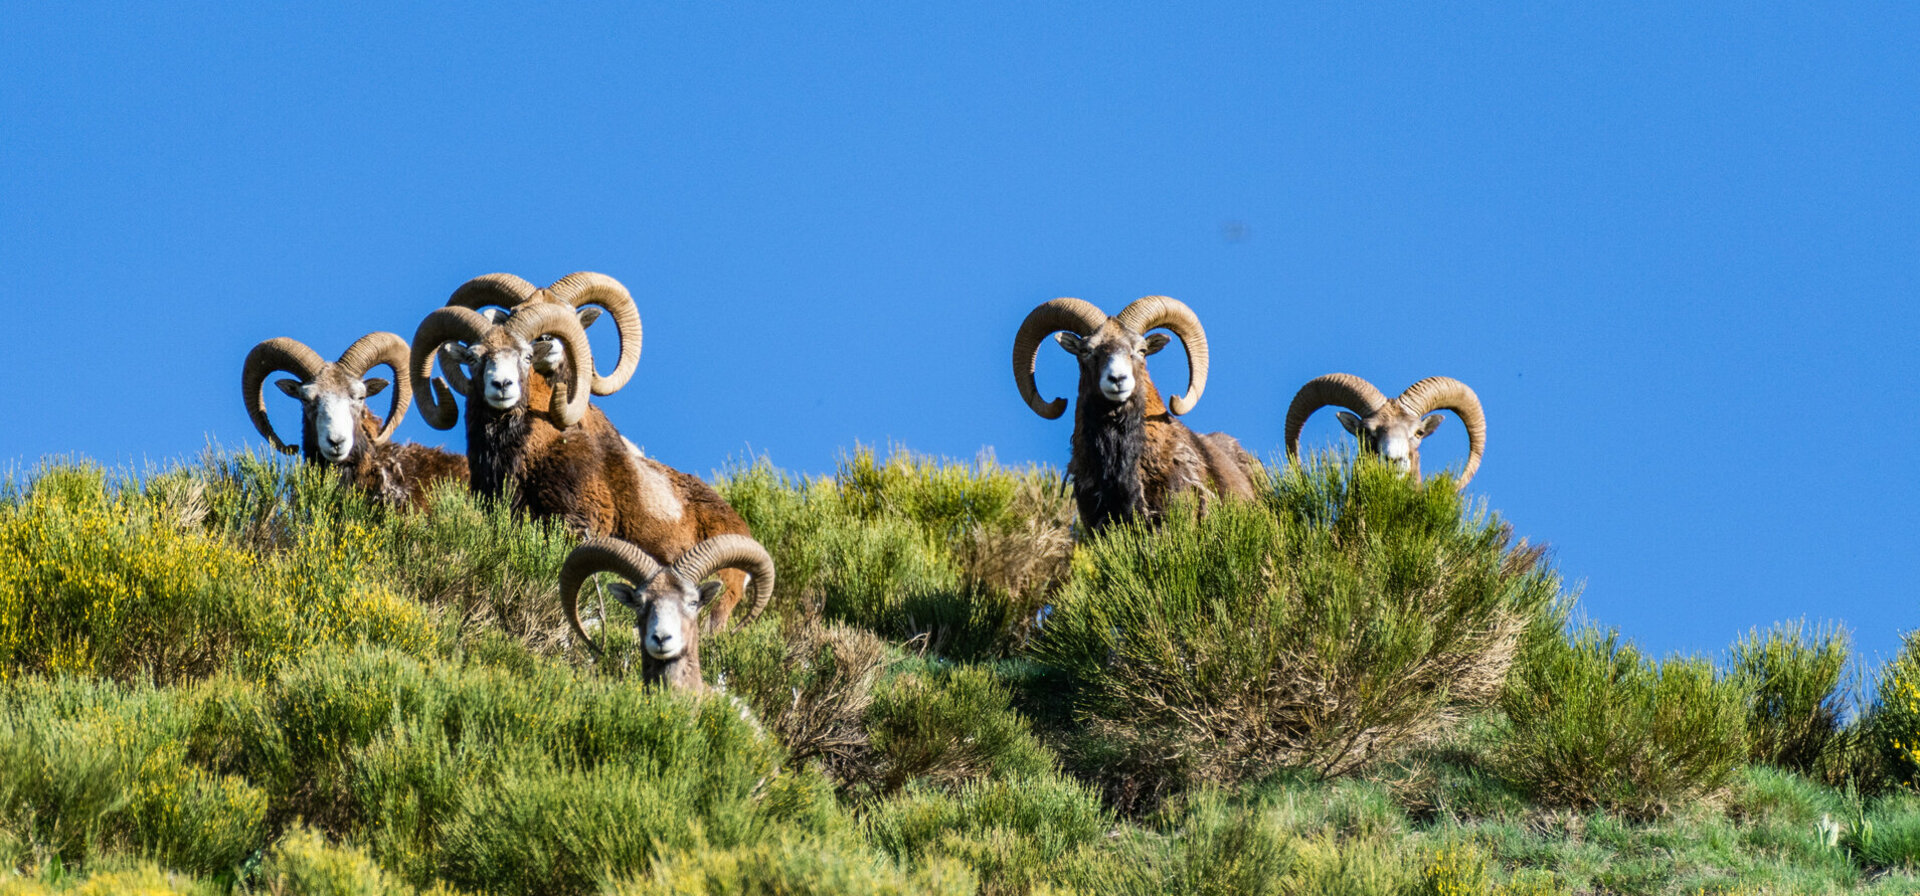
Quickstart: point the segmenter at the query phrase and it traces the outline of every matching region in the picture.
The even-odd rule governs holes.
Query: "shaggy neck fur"
[[[534,423],[524,401],[517,407],[504,411],[493,408],[481,397],[470,397],[466,411],[466,429],[470,486],[474,492],[489,498],[498,498],[504,490],[505,484],[523,464],[529,452],[531,430]],[[477,384],[474,392],[482,391]]]
[[[1166,414],[1156,389],[1144,375],[1137,375],[1138,385],[1126,402],[1114,403],[1102,394],[1094,377],[1082,376],[1075,411],[1074,449],[1070,465],[1080,518],[1090,531],[1097,531],[1114,521],[1123,520],[1147,509],[1140,464],[1145,448],[1145,424],[1148,414]]]
[[[703,691],[706,687],[702,677],[698,652],[698,639],[695,633],[682,654],[673,660],[660,660],[641,650],[641,668],[643,680],[649,684],[662,685],[674,690]],[[695,626],[690,632],[697,633],[699,627]]]

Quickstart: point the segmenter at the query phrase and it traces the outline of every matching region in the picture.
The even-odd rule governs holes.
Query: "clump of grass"
[[[1908,792],[1896,792],[1857,812],[1841,834],[1841,842],[1868,868],[1911,872],[1920,868],[1920,797]]]
[[[1764,633],[1754,630],[1735,643],[1731,651],[1730,671],[1749,694],[1748,733],[1751,760],[1805,773],[1829,764],[1841,736],[1840,718],[1844,707],[1839,687],[1849,655],[1846,634],[1837,627],[1810,628],[1803,622],[1776,625]]]
[[[1567,638],[1538,645],[1516,669],[1500,704],[1508,720],[1500,750],[1503,773],[1543,805],[1577,808],[1599,807],[1634,818],[1655,818],[1683,802],[1717,790],[1746,755],[1747,702],[1739,681],[1718,676],[1709,662],[1677,657],[1655,663],[1613,632],[1584,629]]]
[[[1552,608],[1557,580],[1537,565],[1538,551],[1510,543],[1509,530],[1495,519],[1462,515],[1459,496],[1443,480],[1423,486],[1363,458],[1350,474],[1326,459],[1282,476],[1261,503],[1221,502],[1204,519],[1177,509],[1160,526],[1129,525],[1109,528],[1076,556],[1073,578],[1047,621],[1037,656],[1065,680],[1090,736],[1086,765],[1109,769],[1118,802],[1150,804],[1165,793],[1204,782],[1228,785],[1290,767],[1325,776],[1342,775],[1453,725],[1463,712],[1493,698],[1525,631]]]

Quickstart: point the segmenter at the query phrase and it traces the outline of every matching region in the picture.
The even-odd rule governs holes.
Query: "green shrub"
[[[227,891],[210,883],[197,880],[144,863],[128,869],[103,870],[64,880],[54,885],[24,879],[8,880],[0,879],[0,896],[152,896],[216,896]]]
[[[24,679],[10,684],[0,707],[0,831],[37,854],[63,866],[83,868],[103,853],[131,851],[159,859],[171,867],[201,874],[230,873],[263,844],[267,794],[238,777],[211,772],[187,758],[190,710],[176,694],[147,687],[67,680]]]
[[[1037,646],[1040,659],[1062,677],[1091,736],[1082,767],[1103,768],[1136,794],[1115,794],[1123,804],[1206,780],[1228,784],[1292,767],[1337,776],[1450,726],[1465,708],[1483,704],[1496,693],[1523,633],[1552,606],[1558,586],[1552,574],[1536,568],[1537,551],[1511,544],[1507,528],[1493,519],[1463,516],[1458,495],[1442,479],[1423,486],[1363,458],[1349,475],[1327,460],[1281,476],[1263,502],[1218,504],[1204,519],[1174,511],[1157,529],[1137,524],[1110,528],[1077,554],[1071,583],[1062,594]]]
[[[1874,699],[1864,726],[1868,743],[1894,781],[1908,787],[1920,787],[1920,631],[1908,632],[1897,655],[1879,671],[1874,688]]]
[[[371,549],[372,530],[351,524],[333,530],[305,529],[290,532],[287,551],[264,558],[189,525],[180,508],[184,479],[160,476],[145,493],[134,483],[110,484],[97,468],[52,468],[41,473],[23,499],[0,505],[0,675],[64,673],[129,680],[145,676],[164,683],[208,675],[234,663],[257,674],[326,644],[363,642],[386,644],[417,653],[434,649],[439,639],[426,613],[365,569],[362,559]]]
[[[328,471],[300,463],[242,453],[208,456],[198,473],[209,507],[207,527],[260,554],[270,556],[316,547],[347,555],[370,574],[431,607],[440,608],[468,635],[498,630],[542,652],[556,651],[569,632],[558,607],[557,581],[559,566],[579,539],[555,520],[531,520],[511,510],[511,496],[496,501],[479,498],[455,483],[442,483],[424,513],[378,505]]]
[[[772,554],[781,575],[775,600],[782,612],[843,622],[954,659],[996,658],[1015,650],[1029,636],[1035,615],[1064,576],[1071,551],[1071,504],[1058,492],[1056,475],[1044,469],[1008,470],[985,458],[973,464],[943,463],[897,451],[881,463],[866,449],[842,461],[834,477],[809,480],[787,477],[763,461],[728,473],[717,486]]]
[[[1276,894],[1299,893],[1299,840],[1264,803],[1242,804],[1212,790],[1200,790],[1191,794],[1180,806],[1162,812],[1154,831],[1128,830],[1100,855],[1090,856],[1066,872],[1063,884],[1079,892],[1126,896]]]
[[[1656,664],[1614,633],[1585,629],[1564,640],[1539,646],[1517,665],[1501,702],[1508,721],[1500,751],[1503,773],[1543,804],[1578,808],[1599,807],[1637,818],[1659,816],[1678,803],[1717,790],[1746,755],[1747,705],[1740,681],[1718,677],[1708,661],[1675,657]]]
[[[296,828],[282,837],[267,855],[254,880],[255,888],[286,896],[412,896],[418,892],[382,869],[360,849],[334,844],[310,829]]]
[[[672,853],[655,864],[650,874],[615,885],[603,891],[612,896],[870,896],[964,896],[977,892],[972,876],[954,862],[933,860],[906,871],[878,856],[844,843],[788,838],[744,847],[720,848],[701,846]]]
[[[1056,762],[1050,751],[1038,741],[1021,715],[1010,706],[1010,692],[985,667],[953,666],[935,663],[897,673],[877,686],[866,722],[874,753],[873,784],[882,792],[893,792],[913,782],[955,785],[979,778],[1032,777],[1051,773]]]
[[[713,681],[746,701],[769,731],[781,740],[793,764],[816,763],[844,787],[866,780],[872,771],[873,754],[865,723],[875,684],[889,660],[884,643],[864,630],[790,617],[778,618],[711,636],[702,646],[703,671]]]
[[[948,857],[970,866],[979,877],[983,896],[1025,893],[1062,875],[1091,848],[1097,847],[1116,823],[1091,788],[1065,778],[1052,776],[1033,778],[1011,778],[973,783],[952,791],[919,787],[874,806],[865,819],[871,839],[905,867],[919,867],[936,857]]]
[[[1842,704],[1839,688],[1849,654],[1845,632],[1833,627],[1809,629],[1805,623],[1779,624],[1763,634],[1756,630],[1736,642],[1731,651],[1731,669],[1749,695],[1748,734],[1752,760],[1802,772],[1812,772],[1833,754],[1839,735]]]

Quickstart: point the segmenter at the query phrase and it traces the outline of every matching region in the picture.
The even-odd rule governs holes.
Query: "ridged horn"
[[[483,339],[493,324],[477,312],[464,307],[453,306],[437,309],[428,315],[418,327],[411,344],[409,373],[422,417],[431,427],[443,430],[452,428],[458,420],[459,408],[454,394],[444,380],[433,377],[434,361],[440,347],[449,342],[473,343]]]
[[[1451,410],[1460,417],[1468,432],[1470,440],[1470,454],[1457,487],[1463,489],[1476,473],[1484,451],[1486,427],[1483,408],[1475,392],[1464,383],[1450,377],[1436,376],[1422,379],[1406,389],[1398,398],[1402,408],[1419,417],[1437,409]]]
[[[775,571],[770,555],[762,545],[750,537],[737,534],[724,534],[709,538],[686,551],[673,565],[674,571],[696,584],[722,569],[739,569],[751,575],[754,591],[754,602],[744,617],[732,623],[734,627],[742,627],[752,622],[766,607],[774,589]]]
[[[519,304],[537,299],[541,291],[526,280],[510,273],[492,273],[471,279],[456,289],[446,302],[447,306],[479,310],[492,305],[510,310]]]
[[[286,444],[274,431],[266,412],[262,387],[266,378],[274,372],[285,372],[293,375],[303,383],[311,382],[326,365],[325,361],[310,348],[292,338],[278,337],[259,342],[248,354],[244,362],[242,379],[243,397],[249,416],[257,431],[268,439],[276,450],[288,455],[299,453],[299,446]]]
[[[1144,335],[1150,330],[1164,326],[1182,341],[1188,359],[1189,383],[1187,393],[1169,398],[1168,407],[1174,415],[1184,415],[1198,403],[1205,389],[1209,367],[1209,351],[1205,335],[1196,314],[1184,303],[1166,296],[1144,296],[1131,303],[1115,317],[1118,322],[1132,331]]]
[[[1064,397],[1046,401],[1041,398],[1035,382],[1034,369],[1040,344],[1048,335],[1065,329],[1084,337],[1090,336],[1106,322],[1107,315],[1093,304],[1077,298],[1063,297],[1043,303],[1032,310],[1023,321],[1016,334],[1012,357],[1014,377],[1021,396],[1035,413],[1047,419],[1058,419],[1064,412],[1068,402]]]
[[[1293,399],[1287,412],[1285,430],[1285,448],[1289,458],[1297,457],[1299,435],[1307,419],[1320,408],[1332,405],[1347,409],[1363,417],[1371,415],[1387,402],[1386,396],[1368,381],[1360,377],[1343,373],[1334,373],[1318,377],[1303,385]]]
[[[443,344],[440,351],[439,362],[442,375],[450,385],[456,395],[468,395],[469,385],[468,380],[457,359],[451,357],[451,349]]]
[[[611,316],[616,325],[619,342],[619,353],[615,369],[604,377],[595,372],[592,392],[596,395],[611,395],[627,384],[636,369],[641,354],[643,333],[640,314],[630,292],[617,280],[607,275],[590,272],[575,272],[552,284],[546,291],[548,300],[577,309],[585,305],[598,305]]]
[[[545,410],[556,427],[564,429],[578,423],[587,410],[591,396],[590,384],[586,380],[592,369],[591,351],[584,332],[575,313],[570,307],[553,303],[535,303],[520,307],[502,326],[511,334],[530,344],[541,336],[551,336],[561,342],[567,353],[570,364],[570,379],[565,383],[555,383],[549,407]],[[444,311],[466,309],[440,309]]]
[[[649,581],[662,571],[658,562],[630,543],[610,537],[593,537],[585,540],[572,551],[564,561],[559,580],[560,592],[564,613],[574,633],[597,658],[604,653],[585,632],[578,615],[578,591],[588,578],[599,572],[611,572],[626,579],[637,587],[644,589]]]
[[[408,345],[399,335],[389,332],[375,332],[362,337],[349,346],[336,363],[343,373],[354,379],[361,379],[371,368],[383,365],[389,367],[394,375],[389,412],[375,436],[376,443],[387,443],[404,417],[411,402],[412,390],[409,368],[410,359]]]

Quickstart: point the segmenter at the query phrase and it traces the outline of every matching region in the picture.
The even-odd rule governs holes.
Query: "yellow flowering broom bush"
[[[129,681],[145,676],[162,683],[201,678],[230,664],[260,675],[323,644],[369,642],[419,653],[433,648],[437,637],[426,610],[381,582],[368,563],[377,550],[375,533],[362,525],[301,529],[292,550],[260,555],[195,526],[166,494],[145,491],[130,483],[110,483],[98,468],[64,467],[46,471],[16,500],[0,503],[0,680],[26,674],[69,674]]]

